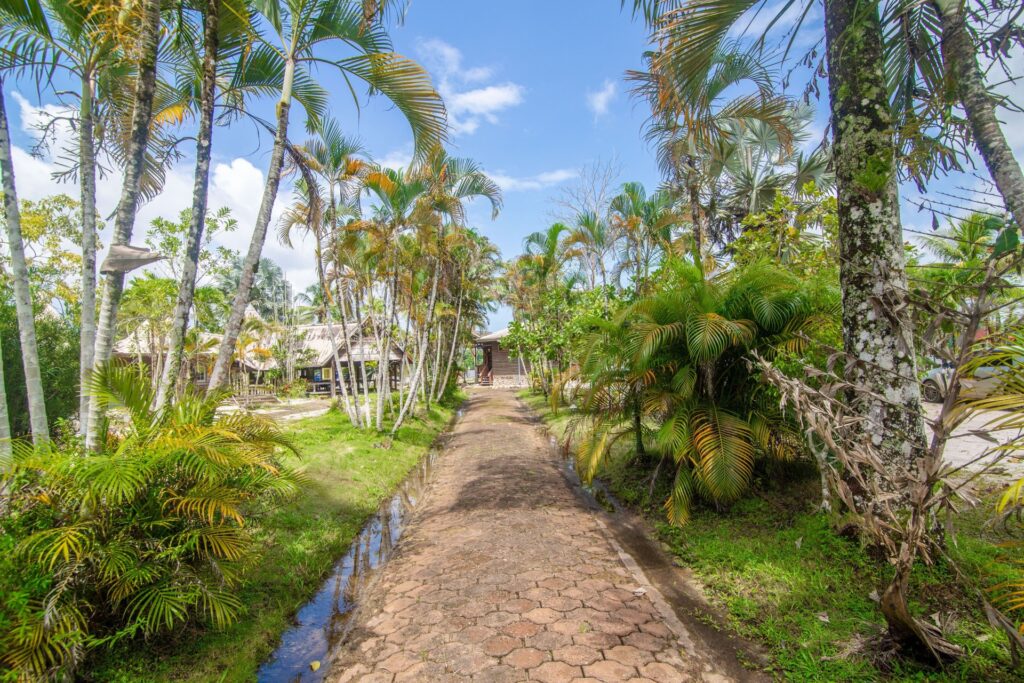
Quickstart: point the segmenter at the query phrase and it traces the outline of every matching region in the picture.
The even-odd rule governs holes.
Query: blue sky
[[[453,154],[475,158],[504,189],[504,210],[493,222],[486,201],[470,207],[470,223],[495,242],[507,259],[519,254],[524,236],[552,223],[558,196],[574,183],[582,169],[599,161],[614,161],[620,172],[617,182],[640,181],[652,190],[660,180],[653,154],[640,135],[647,108],[630,96],[624,72],[640,67],[647,40],[646,29],[614,0],[524,0],[502,3],[473,0],[412,0],[404,22],[390,30],[397,51],[426,65],[447,102],[452,129],[450,147]],[[241,123],[215,131],[211,207],[230,206],[241,226],[221,242],[244,252],[258,206],[271,141],[249,124]],[[405,165],[412,156],[412,137],[400,114],[382,98],[361,98],[358,112],[345,85],[337,76],[324,70],[318,76],[331,92],[333,114],[347,131],[359,137],[375,160],[391,165]],[[14,120],[15,161],[20,197],[31,199],[61,191],[77,196],[77,186],[55,184],[50,175],[58,167],[52,157],[35,158],[27,154],[40,108],[59,112],[52,95],[39,99],[33,83],[7,84],[8,107]],[[140,210],[135,243],[155,216],[172,217],[191,203],[191,148],[184,146],[185,158],[168,176],[165,192]],[[310,245],[300,243],[289,251],[270,238],[264,252],[284,267],[298,290],[315,280]],[[120,193],[121,176],[115,173],[99,184],[100,211],[111,213]],[[806,49],[822,36],[821,12],[814,7],[796,44]],[[757,35],[782,4],[779,0],[746,23],[748,34]],[[904,223],[924,230],[931,221],[904,205]],[[1019,152],[1024,146],[1024,125],[1008,125],[1007,131]],[[291,138],[302,141],[304,118],[299,109],[292,118]],[[820,140],[827,118],[819,101],[814,143]],[[491,329],[508,324],[508,309],[491,316]],[[278,215],[289,200],[290,190],[284,187],[274,210]],[[799,97],[804,83],[794,77],[789,94]],[[269,100],[256,107],[266,117],[272,112]],[[776,28],[776,38],[795,17],[791,15]]]

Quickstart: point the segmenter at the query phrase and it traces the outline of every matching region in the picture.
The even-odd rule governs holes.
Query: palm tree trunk
[[[92,72],[83,74],[82,80],[79,122],[79,168],[81,190],[82,230],[82,277],[80,311],[80,341],[79,434],[84,438],[88,431],[89,395],[86,389],[90,374],[93,370],[96,330],[96,259],[97,253],[96,214],[96,167],[93,111],[95,86]]]
[[[295,69],[295,60],[287,59],[281,96],[277,106],[277,125],[267,178],[256,222],[247,254],[243,262],[240,280],[214,368],[210,378],[208,393],[219,390],[226,380],[234,346],[240,332],[246,308],[250,302],[253,284],[269,225],[281,178],[287,134]]]
[[[440,275],[440,256],[435,261],[431,290],[428,302],[428,306],[424,322],[424,329],[420,336],[422,340],[418,352],[417,367],[413,375],[405,404],[401,408],[391,432],[392,438],[396,433],[403,423],[407,415],[417,400],[417,390],[422,378],[427,350],[428,337],[432,321]]]
[[[5,457],[10,455],[11,451],[11,433],[8,409],[3,361],[2,339],[0,339],[0,457]],[[0,498],[4,498],[1,493]]]
[[[986,87],[985,79],[977,60],[977,48],[968,31],[961,0],[933,0],[942,28],[942,55],[946,73],[954,79],[976,143],[992,178],[1006,205],[1018,226],[1024,226],[1024,175],[1004,134],[996,114],[995,104]]]
[[[364,425],[369,425],[370,421],[370,406],[369,389],[366,371],[366,359],[364,333],[364,329],[365,325],[362,314],[362,309],[361,300],[358,290],[353,292],[355,307],[355,315],[357,323],[358,344],[360,352],[360,373],[363,392],[364,406],[361,418]]]
[[[22,234],[5,100],[2,90],[5,82],[0,76],[0,171],[3,177],[2,183],[8,244],[11,260],[16,312],[29,407],[30,425],[33,441],[38,444],[47,441],[49,437],[44,391],[42,383],[34,321],[33,303]]]
[[[435,400],[440,401],[447,388],[450,378],[451,370],[455,353],[457,348],[459,337],[459,330],[461,323],[461,314],[463,306],[464,289],[460,287],[452,341],[448,356],[444,374],[444,378],[436,395]]]
[[[349,389],[353,404],[354,426],[359,427],[364,425],[359,415],[358,404],[358,388],[353,363],[353,359],[350,326],[347,314],[348,301],[341,284],[340,276],[336,281],[336,292],[342,325],[342,333],[348,360],[347,364]],[[340,377],[339,382],[346,381],[344,377]]]
[[[159,0],[145,0],[144,20],[131,126],[129,151],[121,197],[116,214],[114,232],[111,246],[129,245],[134,225],[149,136],[156,82],[159,39],[161,21]],[[94,367],[108,362],[113,348],[117,313],[125,278],[124,273],[108,273],[105,277],[96,336]],[[95,449],[98,443],[98,428],[102,411],[97,398],[93,396],[89,404],[86,445],[90,449]]]
[[[219,47],[219,22],[220,0],[207,0],[204,15],[204,50],[202,87],[200,97],[200,119],[197,137],[195,174],[191,217],[187,238],[181,277],[171,328],[167,359],[156,399],[156,409],[161,410],[169,403],[170,397],[174,392],[181,364],[185,337],[189,322],[189,316],[193,303],[198,266],[207,209],[217,71],[217,54]]]
[[[315,254],[318,278],[324,295],[323,300],[323,319],[328,331],[329,339],[333,350],[332,355],[336,377],[331,382],[331,398],[335,398],[336,392],[334,382],[337,381],[342,393],[344,408],[353,426],[359,426],[358,417],[354,409],[347,390],[338,353],[339,346],[333,325],[330,296],[323,265],[321,236],[320,231],[316,229],[315,234],[316,239]],[[347,336],[347,325],[345,325],[343,316],[343,327],[342,334]],[[339,305],[343,312],[344,302],[339,300]]]

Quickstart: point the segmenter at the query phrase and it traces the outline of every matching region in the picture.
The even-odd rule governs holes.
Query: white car
[[[967,398],[980,398],[988,395],[998,388],[1001,382],[1000,377],[1005,371],[1005,367],[997,366],[983,366],[976,369],[971,377],[961,377],[961,396]],[[926,402],[940,403],[945,400],[953,374],[954,368],[949,365],[942,365],[927,372],[924,376],[921,384],[923,397]],[[1017,362],[1024,362],[1023,358]]]

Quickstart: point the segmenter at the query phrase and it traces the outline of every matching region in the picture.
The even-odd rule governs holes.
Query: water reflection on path
[[[295,616],[296,625],[283,634],[280,644],[272,655],[260,668],[257,675],[260,682],[275,683],[286,681],[308,683],[322,681],[328,672],[327,656],[332,647],[345,636],[349,617],[357,603],[360,591],[375,570],[388,560],[405,527],[409,516],[418,503],[437,455],[437,451],[431,451],[399,487],[395,495],[381,505],[374,517],[369,520],[318,592]],[[310,668],[313,662],[321,663],[317,671]]]

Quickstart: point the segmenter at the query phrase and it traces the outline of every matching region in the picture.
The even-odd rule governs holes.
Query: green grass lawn
[[[353,429],[341,412],[333,411],[319,417],[299,421],[288,427],[299,448],[308,482],[302,495],[259,517],[258,538],[263,549],[238,592],[246,611],[237,624],[221,632],[204,629],[183,630],[170,637],[155,638],[141,648],[137,642],[102,654],[86,668],[90,680],[118,682],[159,681],[251,681],[262,661],[273,651],[282,632],[291,625],[291,617],[313,594],[365,522],[421,458],[452,417],[453,410],[434,406],[428,416],[405,423],[389,449],[377,447],[383,436]]]
[[[974,593],[955,580],[949,566],[918,567],[911,589],[916,614],[926,616],[940,611],[954,614],[951,638],[965,649],[967,656],[942,672],[900,661],[880,670],[861,650],[865,639],[881,630],[884,622],[871,593],[884,587],[889,570],[854,540],[836,535],[826,517],[814,511],[821,493],[818,475],[810,466],[794,466],[772,472],[759,471],[751,494],[723,512],[699,506],[684,529],[666,524],[661,504],[667,495],[669,479],[659,481],[649,501],[647,475],[629,462],[631,454],[623,453],[614,459],[602,479],[616,498],[645,514],[659,538],[703,584],[708,599],[725,613],[729,629],[764,646],[773,661],[773,673],[791,681],[864,681],[887,680],[992,681],[1020,680],[1021,672],[1011,671],[1005,638],[988,626]],[[956,522],[957,536],[949,551],[976,585],[986,587],[1021,573],[1009,551],[995,545],[1006,537],[986,523],[993,510],[991,499],[960,515]],[[570,419],[568,410],[553,416],[543,398],[526,392],[520,396],[539,413],[555,435],[562,435]]]

